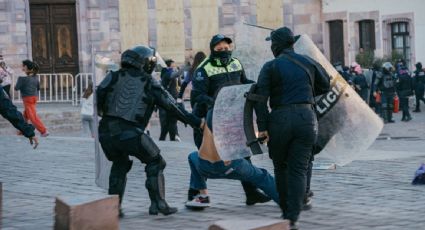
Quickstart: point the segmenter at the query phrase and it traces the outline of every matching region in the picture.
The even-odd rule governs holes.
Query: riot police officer
[[[198,67],[194,73],[192,80],[193,85],[191,95],[191,103],[194,103],[193,113],[198,116],[202,117],[206,117],[207,113],[213,111],[215,99],[219,91],[222,87],[232,85],[253,83],[254,81],[247,79],[242,65],[239,60],[233,57],[231,47],[232,39],[221,34],[218,34],[213,36],[209,44],[211,53],[209,57],[204,60]],[[241,182],[246,195],[246,205],[253,205],[256,203],[262,203],[270,201],[271,198],[262,193],[253,185],[247,182]],[[202,134],[198,133],[195,137],[195,141],[198,148],[201,146],[202,140]],[[192,200],[198,191],[189,190],[188,200]],[[246,159],[250,162],[249,158]]]
[[[374,84],[375,84],[376,93],[382,93],[382,112],[383,118],[385,123],[392,123],[396,122],[392,119],[393,108],[394,104],[394,98],[396,94],[396,77],[392,72],[394,68],[390,62],[385,62],[382,66],[382,74],[377,76]]]
[[[416,107],[414,111],[412,112],[420,112],[420,104],[421,100],[424,104],[425,102],[424,94],[425,90],[425,72],[423,68],[422,70],[422,66],[421,62],[417,62],[415,66],[416,66],[416,70],[414,72],[414,87],[416,103]]]
[[[259,75],[256,92],[270,100],[271,113],[269,113],[266,102],[257,102],[255,106],[259,136],[265,137],[268,142],[269,153],[274,165],[275,176],[280,199],[280,206],[283,213],[282,217],[289,220],[291,224],[291,229],[297,229],[296,225],[303,203],[306,191],[306,181],[308,166],[316,139],[318,130],[318,124],[314,108],[314,96],[328,92],[330,87],[330,80],[324,69],[317,63],[308,57],[300,55],[294,52],[293,46],[295,38],[291,30],[285,26],[271,32],[271,49],[274,55],[275,59],[264,64]]]
[[[99,139],[103,150],[108,160],[113,161],[109,181],[109,194],[118,194],[121,205],[126,185],[126,176],[132,165],[132,161],[129,160],[129,154],[146,164],[145,171],[147,176],[145,185],[148,191],[151,202],[149,210],[149,215],[156,215],[160,213],[167,215],[177,212],[176,208],[169,206],[165,200],[164,181],[163,171],[166,163],[160,154],[160,150],[148,135],[143,132],[152,114],[155,105],[159,106],[176,115],[178,119],[195,127],[200,127],[202,120],[178,107],[174,99],[160,84],[152,78],[151,74],[156,64],[155,49],[143,46],[137,46],[124,52],[121,57],[121,69],[116,72],[109,73],[99,86],[97,90],[97,104],[98,112],[102,117],[99,127]],[[123,215],[120,207],[120,216]]]

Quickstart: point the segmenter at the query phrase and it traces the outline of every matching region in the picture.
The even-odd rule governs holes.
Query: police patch
[[[198,72],[196,78],[197,81],[201,81],[204,80],[204,77],[203,77],[201,72]]]

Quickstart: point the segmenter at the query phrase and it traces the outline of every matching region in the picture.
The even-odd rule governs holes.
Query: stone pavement
[[[386,125],[381,136],[370,149],[361,155],[362,159],[335,170],[314,170],[312,188],[315,192],[313,209],[302,213],[300,221],[300,229],[425,229],[423,217],[425,186],[411,186],[411,182],[414,172],[425,159],[425,113],[414,114],[415,119],[408,123],[399,122],[400,118],[396,115],[397,123]],[[38,150],[32,150],[25,138],[9,135],[0,136],[0,179],[3,183],[3,229],[51,229],[53,225],[55,196],[99,196],[107,193],[94,185],[94,162],[93,143],[91,139],[79,137],[73,137],[74,133],[58,134],[42,139]],[[166,181],[166,196],[169,203],[179,208],[179,213],[169,216],[148,216],[149,203],[147,191],[144,187],[144,167],[136,162],[129,174],[128,185],[123,205],[126,216],[120,221],[121,229],[206,229],[214,221],[232,219],[275,219],[280,217],[280,209],[272,202],[248,207],[244,204],[245,198],[239,182],[227,180],[208,180],[212,204],[212,208],[196,212],[185,209],[184,204],[188,187],[189,171],[186,155],[195,148],[191,140],[191,130],[180,125],[181,142],[159,142],[164,157],[168,164],[165,171]],[[267,156],[255,156],[253,160],[254,164],[272,170],[272,165]],[[152,126],[152,135],[158,138],[158,126]]]

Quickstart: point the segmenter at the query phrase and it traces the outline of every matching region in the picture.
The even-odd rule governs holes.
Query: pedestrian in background
[[[84,135],[87,135],[87,133],[90,133],[91,137],[95,137],[94,121],[93,116],[94,116],[93,93],[93,83],[89,82],[87,87],[84,91],[83,95],[81,99],[81,116],[83,132]]]
[[[178,88],[180,81],[180,77],[183,73],[183,68],[178,68],[175,62],[171,59],[165,61],[168,68],[163,68],[161,71],[161,83],[165,90],[176,100],[178,96]],[[181,141],[178,135],[177,120],[176,116],[174,114],[167,112],[164,108],[159,108],[159,115],[160,121],[161,131],[159,139],[161,141],[165,141],[168,132],[171,141]]]
[[[368,97],[368,89],[370,88],[368,83],[367,82],[366,78],[363,74],[362,68],[361,67],[358,63],[354,62],[351,67],[352,67],[352,71],[354,75],[354,78],[353,82],[355,89],[355,90],[363,100],[367,103]]]
[[[36,129],[40,132],[42,137],[48,137],[49,133],[37,114],[36,107],[38,99],[38,93],[40,89],[39,81],[37,75],[39,68],[38,64],[29,60],[24,60],[22,63],[22,71],[28,76],[23,76],[19,77],[15,86],[15,91],[20,91],[22,98],[24,106],[24,112],[23,114],[25,119],[30,121]]]
[[[0,82],[3,89],[5,91],[9,97],[10,98],[11,98],[10,89],[14,72],[13,71],[9,66],[7,66],[4,60],[2,55],[0,55]]]
[[[414,83],[414,87],[416,102],[416,107],[414,111],[412,112],[420,112],[420,104],[421,100],[424,104],[425,102],[424,94],[425,90],[425,71],[423,70],[421,62],[417,62],[415,66],[416,66],[416,70],[414,72],[414,77],[413,81]]]
[[[413,96],[412,78],[411,78],[407,68],[407,67],[401,67],[399,71],[399,72],[397,88],[397,92],[400,99],[400,105],[402,112],[402,117],[401,121],[405,121],[407,122],[411,120],[412,120],[412,118],[409,111],[409,105],[408,101],[410,96]]]
[[[192,82],[193,74],[200,63],[206,58],[206,54],[204,52],[200,51],[196,53],[192,64],[187,73],[184,77],[178,96],[178,102],[181,103],[182,101],[183,95],[187,86]]]

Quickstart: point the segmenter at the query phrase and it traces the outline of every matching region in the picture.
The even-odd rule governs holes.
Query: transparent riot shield
[[[315,45],[307,35],[302,35],[297,41],[294,46],[296,53],[308,56],[320,63],[331,77],[331,91],[323,96],[316,98],[317,103],[316,107],[319,120],[319,130],[317,151],[320,152],[320,156],[329,158],[339,165],[344,165],[356,159],[357,155],[368,148],[375,140],[383,128],[383,122],[358,95],[347,83]]]
[[[219,154],[222,160],[231,160],[243,158],[251,155],[251,151],[246,144],[248,142],[244,132],[243,121],[244,116],[245,94],[250,89],[252,84],[247,84],[245,85],[240,85],[224,87],[222,88],[217,96],[215,103],[212,122],[213,126],[214,142],[216,146],[218,154]]]

